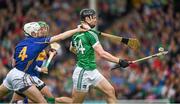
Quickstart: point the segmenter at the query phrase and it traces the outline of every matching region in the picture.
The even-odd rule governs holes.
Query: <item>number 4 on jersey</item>
[[[20,60],[22,61],[26,60],[24,59],[27,58],[26,51],[27,51],[27,47],[23,47],[21,51],[22,52],[20,52],[18,57],[22,59]]]
[[[85,48],[83,47],[81,39],[78,41],[78,46],[76,42],[75,43],[76,50],[79,52],[79,51],[83,54],[84,54]]]

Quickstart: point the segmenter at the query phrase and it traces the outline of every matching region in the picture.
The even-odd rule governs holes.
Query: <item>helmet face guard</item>
[[[25,36],[29,36],[34,37],[32,34],[32,32],[33,32],[37,33],[40,28],[41,28],[39,24],[36,22],[29,22],[31,23],[26,23],[23,28],[24,32],[25,32]]]
[[[41,27],[47,27],[49,30],[49,26],[46,22],[42,21],[38,21],[38,23],[40,26]]]
[[[43,28],[41,27],[47,27],[45,28],[49,29],[49,25],[45,22],[44,21],[40,21],[38,22],[34,22],[26,23],[23,28],[24,32],[25,32],[25,36],[36,37],[32,35],[32,32],[37,33],[39,29]]]
[[[45,38],[49,33],[49,26],[46,22],[42,21],[39,21],[38,24],[39,24],[41,28],[45,28],[45,32],[43,32]]]

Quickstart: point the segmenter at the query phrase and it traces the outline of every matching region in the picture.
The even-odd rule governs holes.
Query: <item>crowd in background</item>
[[[177,7],[179,6],[178,0],[97,0],[98,20],[99,18],[97,30],[121,36],[138,38],[141,45],[139,50],[133,50],[124,45],[114,42],[100,36],[99,38],[104,49],[115,55],[129,60],[133,60],[138,58],[157,53],[159,47],[163,47],[170,52],[168,55],[131,65],[129,68],[125,69],[111,71],[110,69],[115,65],[102,59],[97,56],[97,62],[98,68],[101,72],[113,85],[116,91],[116,95],[118,99],[169,99],[173,102],[180,102],[180,59],[180,12]],[[15,46],[19,41],[25,37],[22,28],[24,23],[31,21],[40,21],[38,20],[46,21],[50,27],[50,34],[57,34],[76,27],[76,25],[80,23],[79,13],[81,9],[89,7],[88,0],[16,0],[18,1],[10,0],[0,0],[0,74],[0,83],[1,83],[10,69],[12,68],[11,63]],[[72,86],[72,79],[71,77],[76,63],[75,59],[75,55],[69,52],[69,45],[70,39],[60,42],[61,48],[51,64],[49,68],[49,74],[47,75],[42,74],[41,77],[44,82],[48,85],[54,96],[71,96]],[[101,92],[96,90],[92,87],[88,96],[87,99],[96,100],[104,99]],[[3,99],[7,100],[11,98],[12,92]]]

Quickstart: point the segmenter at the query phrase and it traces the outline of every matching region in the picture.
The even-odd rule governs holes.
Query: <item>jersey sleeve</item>
[[[44,37],[46,38],[37,38],[33,41],[35,46],[33,47],[37,48],[38,52],[40,52],[49,45],[50,39],[52,38],[48,37]]]
[[[94,31],[91,30],[87,32],[90,34],[88,35],[89,41],[92,47],[94,48],[99,42],[98,35],[97,36],[98,33],[97,32],[93,30]]]
[[[45,37],[43,38],[36,38],[35,42],[37,43],[46,44],[50,42],[51,37]]]

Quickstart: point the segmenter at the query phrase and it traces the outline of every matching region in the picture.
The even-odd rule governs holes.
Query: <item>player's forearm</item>
[[[63,40],[69,37],[70,37],[77,32],[79,32],[78,29],[72,29],[74,30],[70,30],[63,33],[61,33],[55,36],[51,37],[50,42],[50,43],[55,42],[61,40]]]
[[[103,58],[108,61],[114,62],[115,63],[119,63],[119,58],[116,57],[105,51],[100,44],[96,44],[98,45],[94,46],[94,49],[97,54],[102,58]]]
[[[101,57],[108,61],[112,62],[117,63],[119,62],[119,58],[116,57],[105,51],[101,53],[100,56]]]
[[[101,35],[108,38],[113,40],[116,41],[122,41],[122,37],[120,37],[110,34],[101,32]]]

